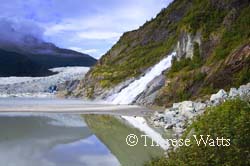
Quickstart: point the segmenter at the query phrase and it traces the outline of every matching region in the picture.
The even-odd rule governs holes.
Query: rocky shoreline
[[[150,123],[154,126],[163,128],[167,130],[173,130],[174,134],[173,136],[179,138],[183,133],[188,125],[192,123],[193,120],[200,115],[203,114],[206,109],[206,108],[219,105],[227,100],[238,98],[244,99],[248,99],[250,96],[250,83],[248,83],[248,84],[240,86],[237,90],[237,88],[231,88],[229,92],[227,92],[223,89],[219,90],[216,94],[212,94],[210,98],[210,100],[207,100],[203,102],[185,101],[173,104],[172,107],[168,108],[163,112],[157,112],[152,115],[150,119]]]

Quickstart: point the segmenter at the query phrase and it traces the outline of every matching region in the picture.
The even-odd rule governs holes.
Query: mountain
[[[96,63],[96,59],[86,54],[80,53],[72,50],[64,49],[58,47],[51,43],[45,42],[44,41],[32,36],[24,36],[21,42],[16,43],[12,41],[11,42],[5,41],[0,41],[0,58],[1,62],[0,71],[0,76],[44,76],[54,74],[48,70],[49,68],[69,66],[83,66],[90,67]]]
[[[45,76],[53,74],[54,73],[48,70],[44,67],[43,66],[32,61],[30,59],[23,55],[13,52],[11,52],[3,50],[0,49],[0,77],[17,76]]]
[[[177,54],[173,61],[172,67],[163,74],[165,80],[162,86],[158,91],[153,103],[154,104],[167,106],[176,101],[200,98],[204,98],[209,94],[216,92],[218,89],[223,88],[227,89],[233,86],[238,86],[250,81],[250,31],[249,27],[250,23],[250,2],[247,0],[223,0],[219,1],[213,0],[206,0],[202,1],[196,0],[174,0],[168,7],[164,9],[153,19],[147,22],[137,30],[124,33],[120,39],[97,63],[87,74],[85,78],[82,80],[74,94],[81,96],[95,97],[101,94],[107,90],[113,89],[124,82],[142,75],[152,66],[160,61],[164,57],[172,52],[176,52]]]

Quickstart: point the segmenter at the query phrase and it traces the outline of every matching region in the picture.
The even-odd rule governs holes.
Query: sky
[[[0,34],[8,34],[3,30],[9,23],[22,33],[31,33],[36,35],[46,41],[51,42],[62,48],[67,48],[88,54],[98,59],[102,55],[108,51],[118,40],[119,38],[124,32],[136,29],[147,21],[155,17],[160,10],[168,5],[173,0],[1,0],[0,9],[1,13],[0,20],[0,31],[4,31]]]

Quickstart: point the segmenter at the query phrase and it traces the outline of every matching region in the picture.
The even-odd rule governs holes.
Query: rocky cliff
[[[154,104],[167,106],[174,102],[190,99],[203,98],[216,91],[221,88],[227,89],[233,86],[238,86],[250,81],[250,31],[249,27],[250,23],[250,2],[247,0],[223,0],[219,1],[213,0],[206,0],[202,1],[196,0],[176,0],[164,9],[153,19],[147,22],[138,29],[133,31],[124,33],[120,39],[98,62],[87,74],[84,80],[82,80],[73,94],[79,96],[96,97],[118,86],[123,87],[127,85],[122,82],[126,83],[144,74],[148,68],[160,61],[163,57],[174,51],[178,52],[173,61],[171,69],[163,73],[161,77],[156,79],[156,83],[151,82],[147,91],[143,92],[136,102],[147,104]]]

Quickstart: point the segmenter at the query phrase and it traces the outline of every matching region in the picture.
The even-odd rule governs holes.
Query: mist
[[[8,49],[11,47],[17,47],[29,44],[34,44],[36,43],[43,42],[43,37],[44,29],[33,21],[23,20],[13,20],[4,18],[0,18],[0,47],[4,49],[4,48]]]

